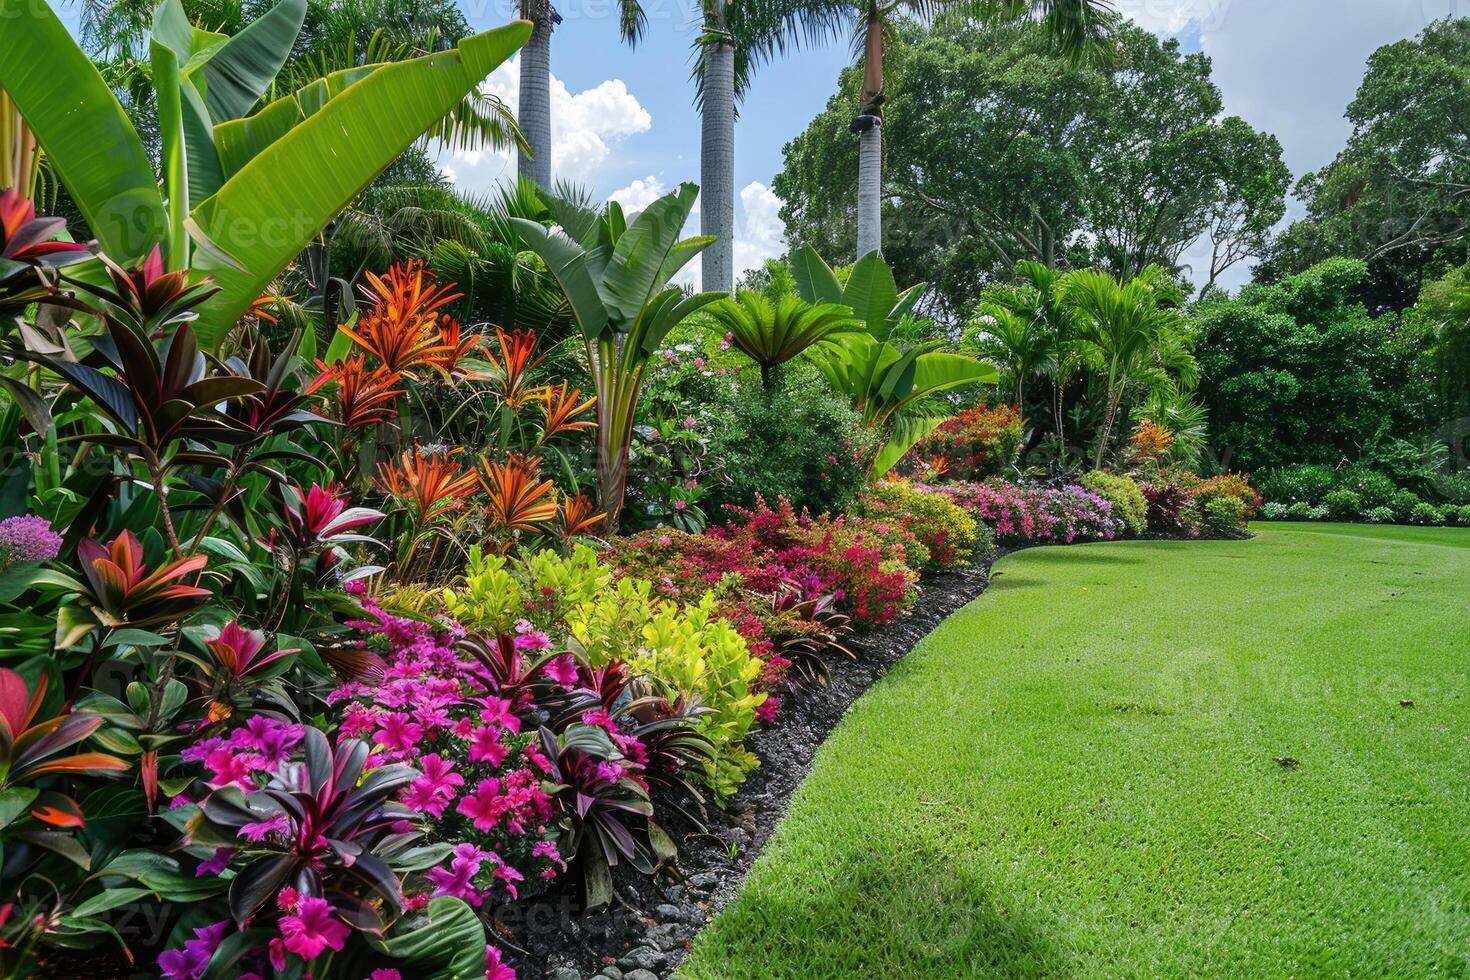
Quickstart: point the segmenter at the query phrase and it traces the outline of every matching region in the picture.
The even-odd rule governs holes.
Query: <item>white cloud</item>
[[[769,187],[757,181],[753,181],[741,189],[739,196],[744,216],[744,224],[737,229],[734,245],[734,260],[735,276],[738,281],[743,272],[760,267],[766,259],[778,257],[786,251],[785,239],[786,229],[779,216],[781,201]]]
[[[607,79],[594,87],[574,93],[554,73],[551,79],[552,163],[554,179],[584,182],[592,179],[622,140],[651,129],[651,116],[621,79]],[[474,190],[485,190],[500,181],[514,177],[515,169],[513,151],[455,151],[440,154],[439,167],[456,183]],[[513,112],[518,108],[519,68],[518,56],[500,65],[482,85],[482,91],[499,97]]]
[[[1157,33],[1170,35],[1179,33],[1191,27],[1206,30],[1214,28],[1229,11],[1233,0],[1117,0],[1116,6],[1120,13],[1132,19],[1140,26]]]
[[[651,175],[645,178],[635,179],[628,186],[618,189],[609,195],[609,200],[617,201],[627,215],[640,211],[658,198],[668,193],[668,189],[658,177]]]

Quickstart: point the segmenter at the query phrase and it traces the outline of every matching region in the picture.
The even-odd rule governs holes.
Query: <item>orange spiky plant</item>
[[[538,395],[545,421],[537,444],[543,444],[558,435],[595,427],[595,420],[577,418],[595,406],[596,398],[591,396],[582,402],[580,389],[570,387],[568,382],[564,381],[557,387],[548,386],[539,390]]]
[[[558,512],[552,480],[541,478],[539,458],[510,454],[503,463],[481,456],[482,470],[478,471],[480,483],[488,498],[487,512],[493,527],[507,535],[520,531],[540,531],[540,525],[556,518]]]
[[[536,397],[537,392],[529,383],[529,373],[544,360],[545,355],[534,357],[538,338],[533,330],[516,328],[508,333],[497,325],[496,334],[499,357],[492,351],[486,350],[486,357],[495,373],[500,386],[500,398],[513,410],[518,409],[529,399]]]
[[[336,384],[335,419],[348,429],[353,430],[392,419],[394,415],[394,402],[404,391],[397,387],[402,375],[383,366],[368,368],[366,356],[357,354],[330,366],[319,359],[315,362],[318,369],[331,375],[330,380]]]
[[[558,503],[555,527],[557,534],[564,540],[568,541],[577,536],[591,534],[596,527],[603,522],[606,516],[604,512],[594,512],[595,506],[589,498],[581,494],[574,495],[562,495]]]
[[[462,362],[470,356],[482,351],[484,346],[484,338],[478,333],[464,334],[459,321],[446,315],[443,319],[440,327],[439,344],[442,352],[430,362],[430,366],[452,380],[456,374],[461,374],[465,377],[479,379],[480,374],[463,370]]]
[[[372,305],[352,329],[343,325],[342,331],[390,371],[403,372],[420,367],[432,367],[449,353],[440,324],[448,315],[440,312],[444,306],[462,297],[462,293],[452,292],[456,284],[435,285],[433,273],[419,260],[394,265],[382,278],[367,272],[368,285],[362,289]]]
[[[457,507],[458,503],[476,490],[476,473],[472,470],[464,470],[450,458],[449,453],[425,452],[416,444],[413,449],[404,451],[394,464],[379,464],[375,483],[380,491],[411,505],[420,526],[427,524]]]

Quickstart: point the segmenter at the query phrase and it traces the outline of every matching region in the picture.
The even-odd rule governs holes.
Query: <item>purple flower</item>
[[[46,561],[57,557],[63,538],[52,529],[50,522],[41,517],[33,515],[22,515],[0,520],[0,552],[6,561]]]
[[[157,964],[165,980],[198,980],[203,974],[230,924],[229,919],[194,930],[195,938],[185,942],[183,949],[166,951],[159,956]]]

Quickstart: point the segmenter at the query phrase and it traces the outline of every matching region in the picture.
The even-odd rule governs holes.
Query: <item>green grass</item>
[[[1470,957],[1470,530],[1268,523],[1253,541],[1200,543],[1136,542],[1028,550],[1000,561],[991,591],[947,621],[859,702],[819,753],[817,764],[738,897],[702,934],[683,973],[689,978],[924,978],[997,976],[1467,976]]]

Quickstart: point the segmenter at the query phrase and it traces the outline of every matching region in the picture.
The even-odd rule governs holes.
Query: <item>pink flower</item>
[[[371,974],[369,980],[401,980],[401,975],[398,970],[390,968],[380,968],[374,970]]]
[[[277,894],[277,907],[283,911],[290,911],[295,909],[299,903],[300,896],[296,889],[287,885]]]
[[[197,980],[202,976],[231,923],[227,920],[194,930],[194,938],[185,942],[181,950],[168,950],[159,956],[157,963],[164,980]]]
[[[392,752],[406,753],[423,737],[423,726],[411,721],[407,713],[395,712],[381,718],[381,727],[374,737],[374,741]]]
[[[196,877],[202,877],[208,874],[217,876],[223,872],[236,854],[238,849],[229,847],[222,847],[216,849],[213,855],[199,864],[195,871]]]
[[[333,916],[334,909],[324,898],[306,897],[301,900],[295,912],[281,917],[278,924],[286,949],[309,961],[329,948],[335,951],[341,951],[350,933],[349,926]]]
[[[574,659],[568,653],[550,660],[543,669],[545,674],[557,683],[565,687],[570,687],[575,685],[578,679],[578,673]]]
[[[459,800],[457,811],[471,820],[476,829],[486,833],[494,827],[506,810],[509,801],[501,794],[502,780],[495,778],[488,778],[479,782],[473,795],[466,795]]]
[[[517,975],[515,970],[503,964],[500,951],[495,946],[487,946],[486,965],[486,980],[517,980]]]
[[[473,730],[469,752],[470,762],[488,762],[491,767],[499,768],[507,754],[507,750],[501,743],[501,731],[491,726],[483,726]]]
[[[277,814],[266,819],[245,824],[240,827],[237,836],[244,837],[254,843],[258,843],[266,839],[271,834],[276,833],[285,834],[289,829],[287,818],[284,814]]]
[[[518,735],[521,728],[520,719],[514,715],[512,702],[508,699],[493,697],[485,697],[482,702],[484,707],[480,713],[480,718],[483,723],[491,725],[496,725]]]

